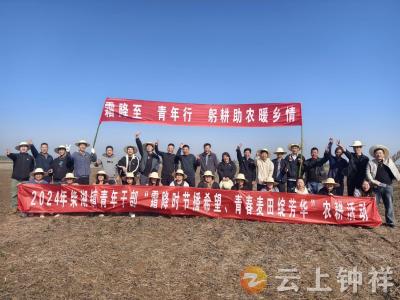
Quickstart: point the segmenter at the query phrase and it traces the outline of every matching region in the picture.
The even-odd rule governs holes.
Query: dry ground
[[[195,299],[333,299],[400,299],[400,259],[399,228],[393,229],[383,226],[373,229],[317,225],[294,225],[217,219],[152,216],[139,216],[134,219],[123,216],[107,216],[103,218],[82,216],[68,216],[40,218],[36,217],[22,218],[9,211],[9,184],[10,170],[0,167],[0,299],[7,299],[67,299],[87,298],[106,299]],[[267,288],[258,295],[247,295],[239,284],[239,274],[245,267],[255,265],[262,267],[268,275]],[[363,284],[355,296],[349,292],[341,293],[335,277],[340,266],[350,269],[356,265],[363,273]],[[372,294],[367,274],[372,266],[390,266],[393,270],[393,286],[386,295],[379,289],[377,294]],[[275,279],[280,268],[298,268],[301,278],[296,282],[300,289],[298,292],[276,292],[281,280]],[[306,288],[315,286],[315,269],[318,265],[323,273],[328,273],[330,277],[322,280],[322,286],[328,285],[334,290],[329,293],[310,293]],[[400,221],[399,208],[399,186],[396,187],[396,218]]]

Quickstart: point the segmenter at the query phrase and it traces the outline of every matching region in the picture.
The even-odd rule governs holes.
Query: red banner
[[[169,215],[201,216],[273,222],[326,224],[368,226],[372,227],[381,225],[381,219],[374,198],[363,198],[309,195],[301,195],[285,193],[272,193],[264,192],[216,190],[195,188],[106,185],[102,186],[54,185],[21,184],[18,188],[18,206],[21,211],[28,213],[108,213],[139,212]]]
[[[104,104],[100,122],[112,121],[123,122],[131,122],[153,124],[190,126],[225,127],[262,127],[295,126],[302,125],[302,112],[300,103],[242,104],[200,104],[182,103],[136,100],[131,100],[116,98],[107,98]]]

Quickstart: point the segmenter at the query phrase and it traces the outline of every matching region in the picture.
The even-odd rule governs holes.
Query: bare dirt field
[[[50,217],[43,218],[35,217],[21,218],[9,210],[9,179],[11,171],[0,167],[0,299],[7,299],[182,299],[400,299],[400,243],[399,228],[391,229],[385,226],[373,229],[318,225],[297,225],[201,218],[150,216],[138,216],[133,219],[126,216],[107,216],[103,218],[65,215],[58,218]],[[257,295],[248,295],[240,285],[240,273],[246,266],[259,266],[267,273],[267,288]],[[356,294],[352,294],[352,287],[342,293],[336,277],[340,267],[350,270],[356,266],[362,273],[362,282]],[[390,282],[394,285],[385,293],[378,286],[376,294],[372,293],[368,273],[373,268],[390,267],[393,272]],[[297,268],[299,279],[289,280],[299,287],[298,291],[279,292],[277,289],[282,280],[274,277],[284,275],[279,269]],[[311,292],[306,289],[316,285],[315,274],[317,266],[321,268],[321,273],[327,273],[330,277],[321,279],[321,287],[330,286],[332,292]],[[395,208],[397,219],[400,220],[399,199],[400,185],[396,185]],[[381,203],[380,211],[383,216],[383,207]]]

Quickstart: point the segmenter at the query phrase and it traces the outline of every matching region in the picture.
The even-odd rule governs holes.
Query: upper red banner
[[[98,185],[59,185],[21,184],[18,188],[18,206],[21,211],[31,213],[85,213],[101,212],[111,213],[134,212],[154,213],[168,215],[205,216],[209,217],[274,222],[347,225],[368,226],[378,226],[382,223],[374,198],[363,198],[292,194],[286,193],[275,193],[248,191],[217,190],[183,187],[156,186]]]
[[[117,98],[107,98],[105,102],[99,123],[108,121],[127,122],[188,126],[227,127],[264,127],[295,126],[302,125],[302,112],[300,103],[272,103],[268,104],[264,103],[250,104],[201,104],[183,103],[137,100],[132,100]]]

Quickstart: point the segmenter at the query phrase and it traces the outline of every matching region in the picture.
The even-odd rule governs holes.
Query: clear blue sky
[[[92,142],[103,102],[106,96],[156,100],[204,103],[232,103],[298,101],[303,102],[304,128],[307,156],[310,146],[324,147],[330,136],[339,137],[347,146],[353,139],[360,139],[368,145],[384,143],[392,150],[399,150],[400,100],[400,1],[345,0],[341,1],[204,1],[29,1],[1,0],[0,5],[0,97],[2,112],[0,123],[0,151],[11,148],[20,141],[31,138],[36,144],[46,140],[52,148],[62,143],[71,143],[83,137]],[[198,127],[169,127],[115,123],[104,123],[100,130],[97,152],[102,152],[107,143],[114,145],[120,154],[123,146],[133,141],[135,130],[141,130],[144,141],[160,139],[160,144],[185,142],[192,145],[194,152],[200,152],[203,142],[210,141],[218,155],[227,150],[233,154],[236,145],[240,142],[255,149],[263,147],[273,148],[300,140],[300,127],[269,129],[213,129]]]

